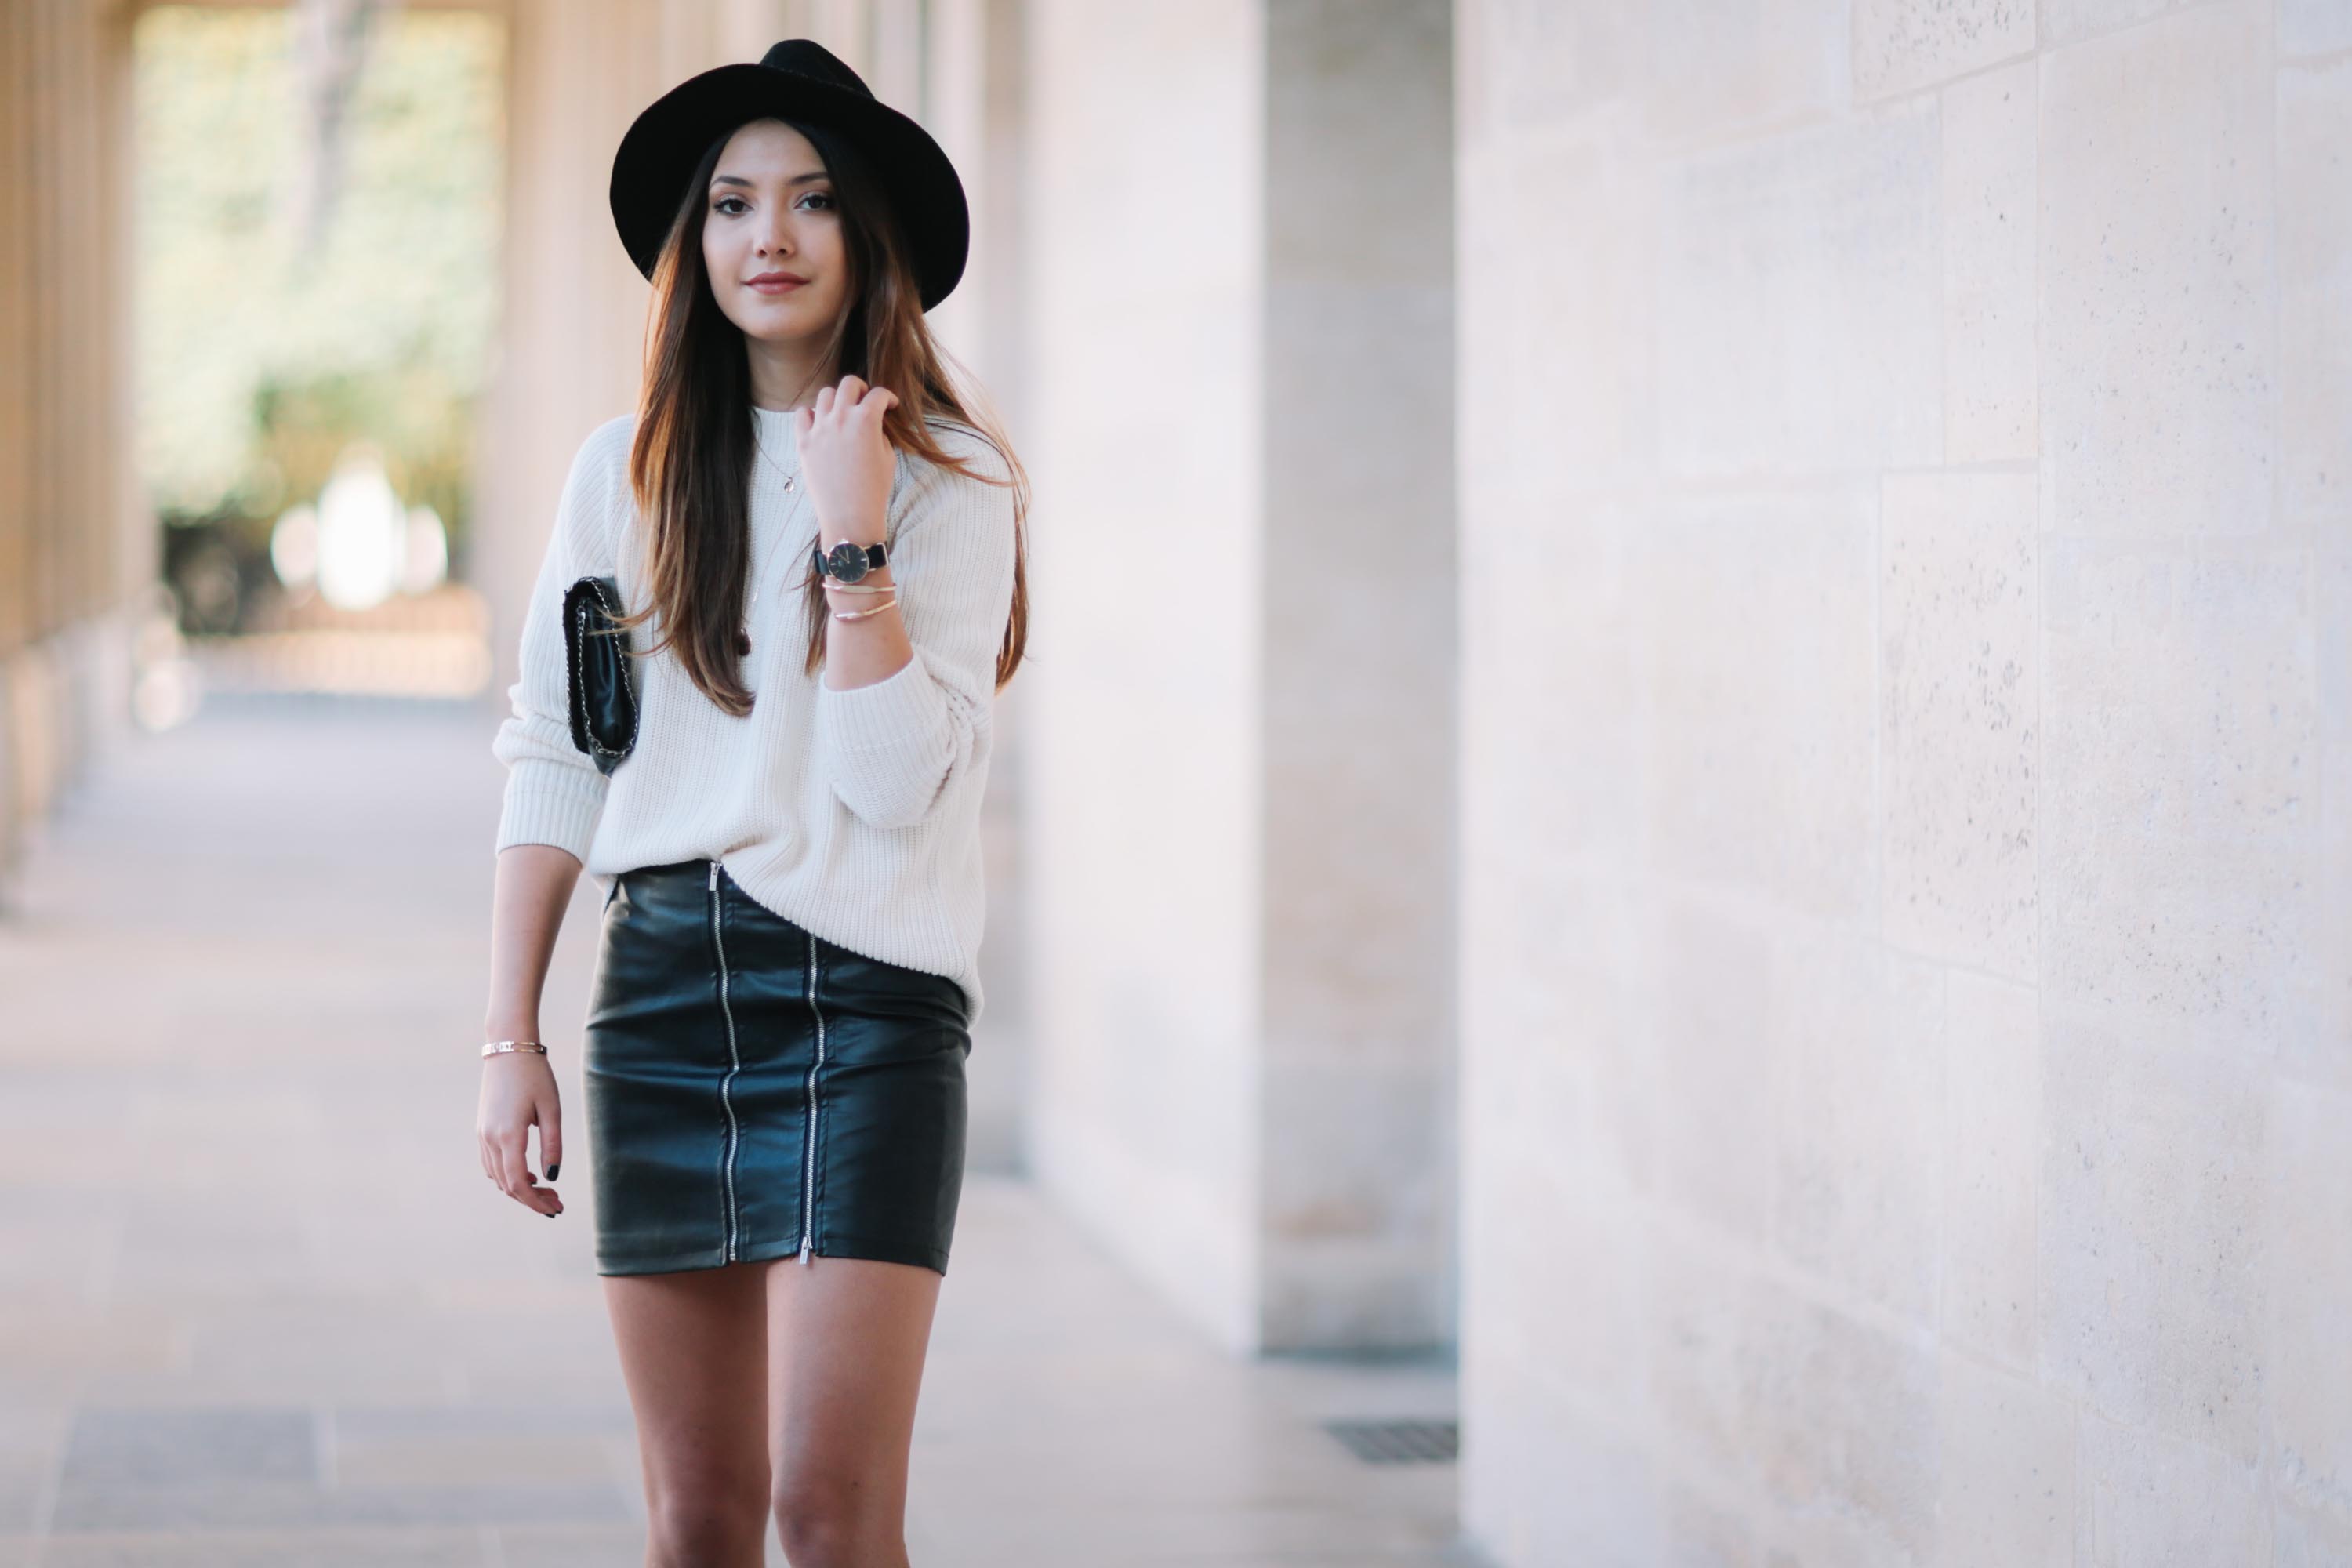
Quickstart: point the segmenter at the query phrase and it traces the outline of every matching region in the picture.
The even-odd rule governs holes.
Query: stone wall
[[[2352,9],[2337,1],[1875,0],[1464,0],[1457,16],[1462,287],[1464,1379],[1465,1526],[1506,1564],[2342,1564],[2352,1558]]]

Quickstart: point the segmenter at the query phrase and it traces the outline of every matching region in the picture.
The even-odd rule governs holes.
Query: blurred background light
[[[384,602],[399,587],[404,574],[408,536],[408,514],[385,476],[380,459],[372,451],[357,450],[340,463],[319,498],[317,583],[322,597],[338,609],[364,610]]]
[[[407,514],[404,563],[400,584],[402,593],[412,595],[429,593],[446,579],[448,564],[447,533],[437,513],[430,506],[421,505],[410,508]]]
[[[272,565],[282,585],[298,592],[310,588],[316,581],[319,561],[319,526],[316,508],[303,503],[282,511],[272,530],[269,551]]]

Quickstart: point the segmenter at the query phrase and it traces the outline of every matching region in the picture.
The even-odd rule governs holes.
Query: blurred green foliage
[[[483,12],[392,9],[378,17],[346,121],[340,187],[318,250],[301,254],[292,221],[304,133],[293,67],[291,16],[281,9],[163,5],[142,14],[136,33],[139,169],[136,196],[140,466],[152,505],[167,521],[208,518],[258,539],[285,506],[314,499],[346,441],[373,440],[403,500],[433,506],[450,529],[453,557],[463,558],[476,418],[494,346],[504,132],[504,25]]]

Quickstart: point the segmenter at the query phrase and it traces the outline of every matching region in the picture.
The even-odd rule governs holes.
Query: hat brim
[[[969,246],[969,209],[961,179],[941,147],[917,121],[873,98],[800,75],[753,63],[732,63],[698,74],[670,90],[639,114],[621,141],[612,169],[608,200],[622,242],[639,271],[650,279],[696,164],[712,141],[752,120],[772,117],[836,128],[856,141],[885,188],[908,247],[926,312],[947,297],[964,271]]]

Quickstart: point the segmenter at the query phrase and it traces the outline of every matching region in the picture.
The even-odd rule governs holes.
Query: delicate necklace
[[[784,489],[790,492],[798,489],[797,476],[786,469],[782,463],[769,450],[763,439],[760,436],[756,421],[754,426],[755,447],[759,456],[769,463],[782,479]],[[786,410],[786,414],[798,412],[793,410]]]
[[[777,531],[782,538],[790,538],[795,531],[793,526],[800,512],[803,492],[796,475],[786,471],[760,441],[755,428],[755,442],[760,457],[769,462],[782,478],[782,488],[794,498]],[[740,620],[735,647],[738,657],[748,657],[752,649],[746,618]],[[793,552],[780,542],[775,548],[788,563],[793,557]]]

